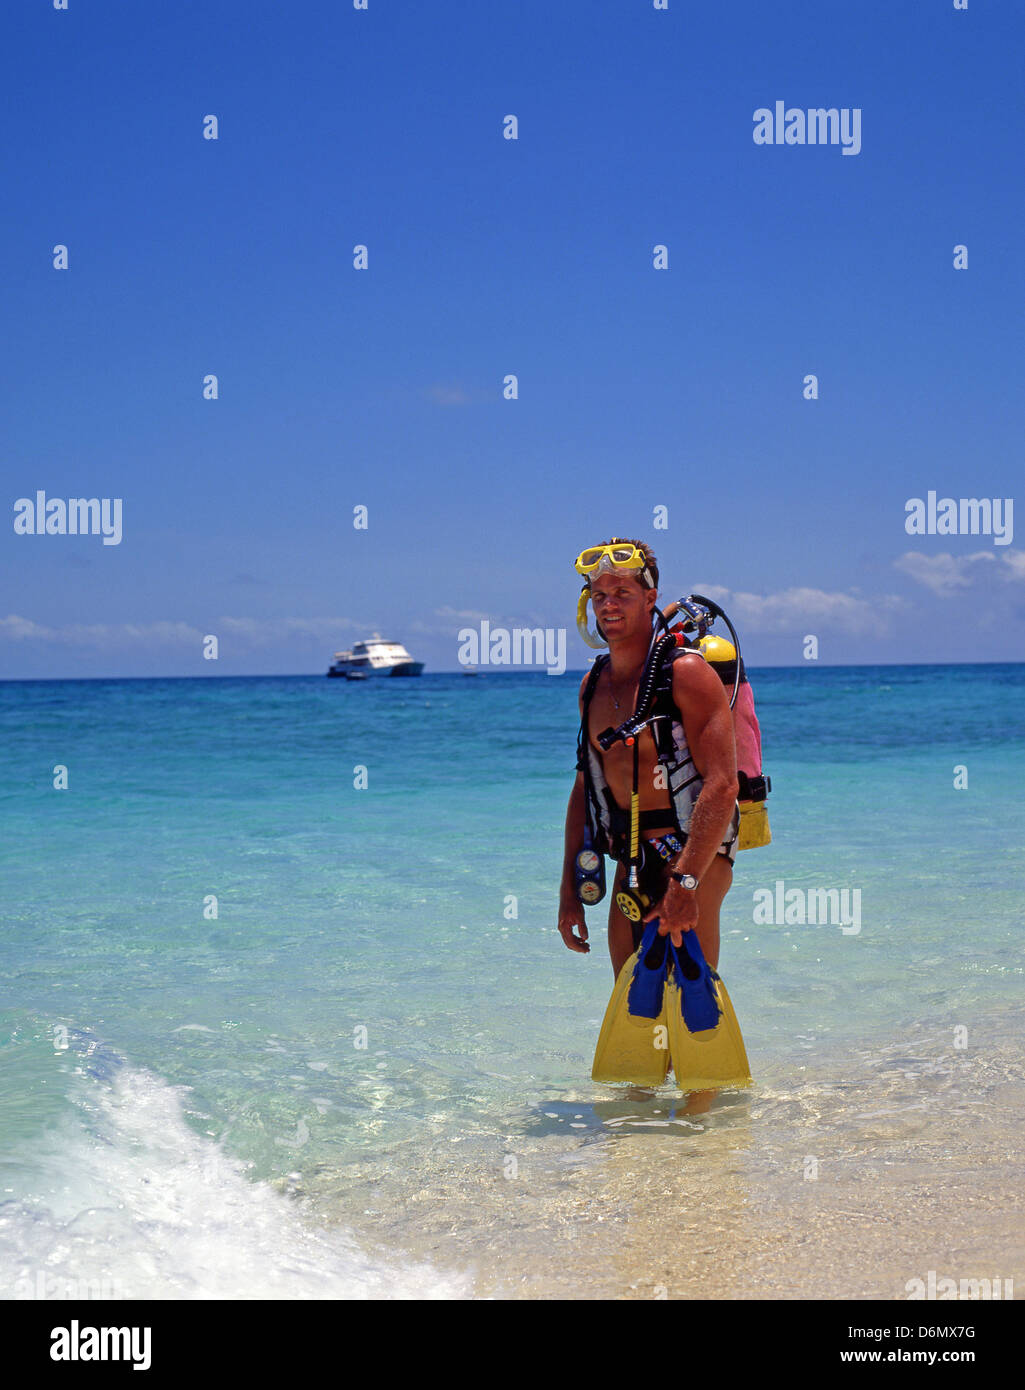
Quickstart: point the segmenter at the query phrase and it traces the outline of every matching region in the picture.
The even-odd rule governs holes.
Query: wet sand
[[[499,1141],[482,1132],[428,1151],[369,1185],[363,1173],[325,1175],[319,1198],[343,1195],[348,1219],[362,1209],[358,1238],[469,1276],[471,1296],[491,1298],[590,1299],[908,1299],[908,1281],[930,1278],[1013,1280],[1013,1298],[1025,1292],[1025,1164],[1018,1135],[1025,1097],[1022,1049],[1008,1040],[980,1055],[952,1053],[942,1038],[844,1057],[842,1078],[820,1066],[784,1088],[778,1077],[716,1098],[706,1113],[682,1114],[671,1091],[604,1102],[557,1100]]]

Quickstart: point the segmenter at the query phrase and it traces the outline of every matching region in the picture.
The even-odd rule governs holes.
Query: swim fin
[[[696,931],[692,929],[682,933],[681,947],[677,948],[669,937],[665,938],[668,944],[674,969],[674,978],[682,994],[682,1015],[688,1029],[693,1033],[714,1029],[718,1025],[720,1010],[709,968],[705,960]]]
[[[669,956],[673,963],[673,973],[666,986],[665,1005],[671,1059],[676,1086],[685,1091],[743,1086],[751,1083],[750,1068],[742,1036],[730,998],[721,977],[706,965],[695,930],[683,933],[684,948],[674,948],[670,940]],[[693,1029],[687,1025],[709,1021],[714,1012],[718,1021],[713,1027]],[[698,967],[699,980],[687,978],[696,963]]]
[[[658,1018],[662,1012],[664,992],[669,963],[668,952],[669,938],[658,934],[659,919],[655,918],[646,927],[638,951],[628,995],[628,1010],[631,1016],[652,1019]]]
[[[658,937],[656,918],[646,929],[639,949],[624,964],[616,981],[605,1015],[594,1057],[591,1079],[601,1082],[632,1082],[639,1085],[658,1086],[665,1081],[669,1063],[669,1039],[666,1014],[667,976],[670,960],[666,937]]]

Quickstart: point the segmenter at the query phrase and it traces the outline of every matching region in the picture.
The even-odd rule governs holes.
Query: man
[[[596,799],[610,852],[619,860],[609,913],[608,942],[615,977],[639,943],[645,924],[657,915],[660,933],[680,946],[683,932],[695,929],[707,962],[715,969],[719,958],[719,911],[731,884],[738,826],[736,756],[732,716],[722,682],[699,653],[684,650],[673,660],[671,690],[675,752],[674,795],[666,783],[650,725],[639,733],[640,837],[649,842],[641,885],[651,904],[641,919],[632,923],[617,904],[616,893],[626,885],[630,838],[625,832],[633,782],[633,749],[619,740],[603,753],[596,736],[633,715],[639,684],[652,642],[659,570],[652,552],[643,542],[615,539],[581,553],[577,569],[585,575],[585,593],[593,607],[598,632],[608,645],[609,657],[596,659],[600,668],[585,711],[585,697],[593,672],[584,677],[579,694],[584,754],[568,804],[558,928],[568,949],[585,953],[590,950],[584,912],[575,889],[574,860],[584,841],[588,784],[603,781]],[[667,843],[684,846],[668,858]]]

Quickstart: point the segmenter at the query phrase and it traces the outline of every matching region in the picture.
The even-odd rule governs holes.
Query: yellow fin
[[[683,1091],[743,1086],[751,1082],[750,1068],[742,1036],[729,995],[721,978],[714,981],[722,1013],[717,1028],[692,1034],[687,1027],[682,1015],[680,990],[671,978],[667,983],[665,998],[665,1012],[669,1030],[670,1053],[676,1085]]]
[[[631,1082],[638,1085],[658,1086],[664,1083],[669,1065],[670,1043],[666,1013],[667,988],[662,1010],[657,1019],[639,1018],[628,1014],[628,994],[637,957],[636,951],[623,966],[617,979],[605,1014],[594,1057],[591,1078],[599,1082]]]

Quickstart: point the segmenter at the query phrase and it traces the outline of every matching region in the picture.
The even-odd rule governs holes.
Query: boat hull
[[[327,673],[328,677],[345,677],[354,672],[358,672],[360,676],[373,677],[404,677],[421,676],[425,663],[414,661],[376,668],[366,664],[358,667],[330,667]]]

